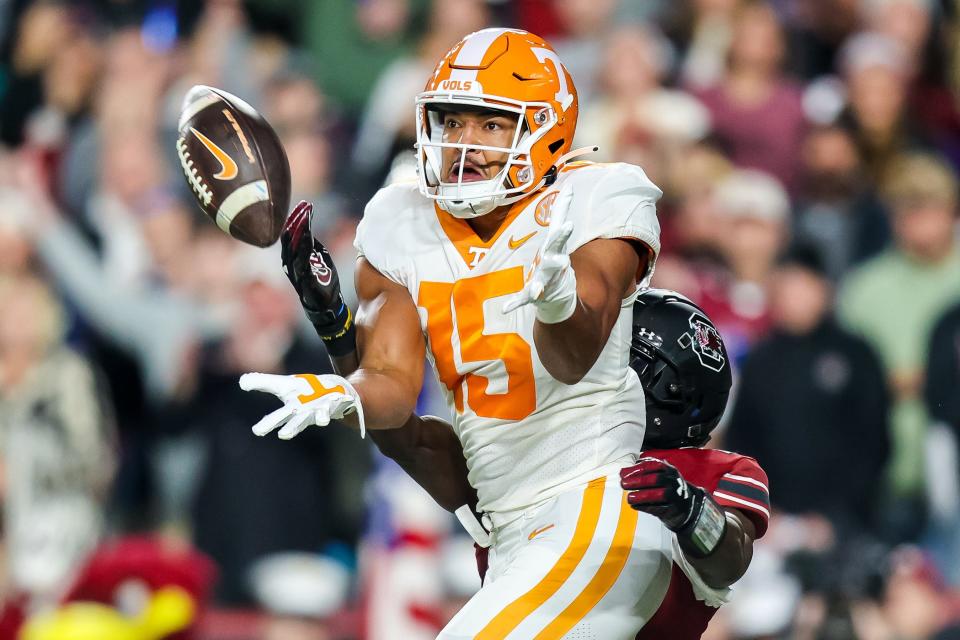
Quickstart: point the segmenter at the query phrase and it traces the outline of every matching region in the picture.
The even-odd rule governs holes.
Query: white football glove
[[[546,237],[526,278],[524,289],[509,298],[503,308],[503,313],[507,314],[527,304],[535,304],[537,318],[541,323],[552,324],[561,322],[572,316],[576,308],[577,302],[576,279],[566,247],[567,242],[574,229],[573,221],[566,220],[573,193],[570,189],[561,189],[551,207],[551,215]]]
[[[254,390],[275,394],[285,405],[268,414],[251,428],[255,435],[264,436],[283,424],[278,434],[279,439],[290,440],[311,425],[325,426],[333,419],[340,419],[352,413],[357,412],[361,436],[365,436],[364,417],[359,395],[345,378],[334,375],[316,375],[312,374],[278,375],[259,373],[246,373],[241,376],[239,382],[241,388],[246,391]]]

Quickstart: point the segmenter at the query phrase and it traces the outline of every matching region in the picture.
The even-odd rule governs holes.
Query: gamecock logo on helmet
[[[717,372],[721,371],[725,365],[726,359],[723,352],[722,340],[718,331],[701,316],[694,313],[689,319],[689,325],[692,333],[684,333],[677,342],[684,348],[690,347],[697,356],[702,366]]]

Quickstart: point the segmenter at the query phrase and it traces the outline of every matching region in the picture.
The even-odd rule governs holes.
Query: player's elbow
[[[543,362],[545,368],[551,375],[556,380],[566,385],[574,385],[580,382],[586,375],[592,366],[592,362],[589,366],[579,365],[570,359],[566,359],[562,364],[558,363],[553,365]]]
[[[701,577],[708,586],[717,589],[727,588],[737,582],[746,572],[752,559],[753,551],[752,540],[744,537],[739,540],[738,544],[720,551],[717,555],[714,562],[708,562],[698,568]]]
[[[541,363],[554,379],[566,385],[573,385],[579,383],[593,367],[600,356],[609,334],[612,322],[600,332],[586,330],[575,322],[569,321],[553,325],[537,323],[534,328],[534,338]]]
[[[564,375],[552,374],[554,379],[566,385],[574,385],[581,381],[583,377],[582,375]]]
[[[584,341],[576,342],[572,341],[560,346],[559,348],[541,353],[540,361],[554,379],[566,385],[574,385],[578,383],[585,377],[595,364],[602,349],[588,344]]]
[[[398,463],[402,468],[413,462],[416,449],[411,427],[405,424],[403,428],[371,430],[370,434],[373,441],[382,454]]]
[[[742,578],[749,566],[750,556],[742,556],[727,566],[715,568],[714,570],[701,571],[701,577],[706,584],[711,587],[717,589],[723,589],[729,587]]]

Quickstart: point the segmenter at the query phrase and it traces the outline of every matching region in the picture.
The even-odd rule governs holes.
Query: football
[[[243,100],[220,89],[197,84],[184,97],[178,127],[177,152],[185,177],[201,208],[223,231],[243,242],[260,247],[270,246],[277,241],[288,212],[291,188],[290,170],[285,152],[276,133],[259,113]]]

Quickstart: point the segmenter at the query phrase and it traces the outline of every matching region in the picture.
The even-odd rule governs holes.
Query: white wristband
[[[702,503],[700,511],[692,527],[681,539],[681,546],[695,558],[702,558],[711,554],[719,544],[725,533],[727,524],[726,512],[709,497],[705,497]]]

